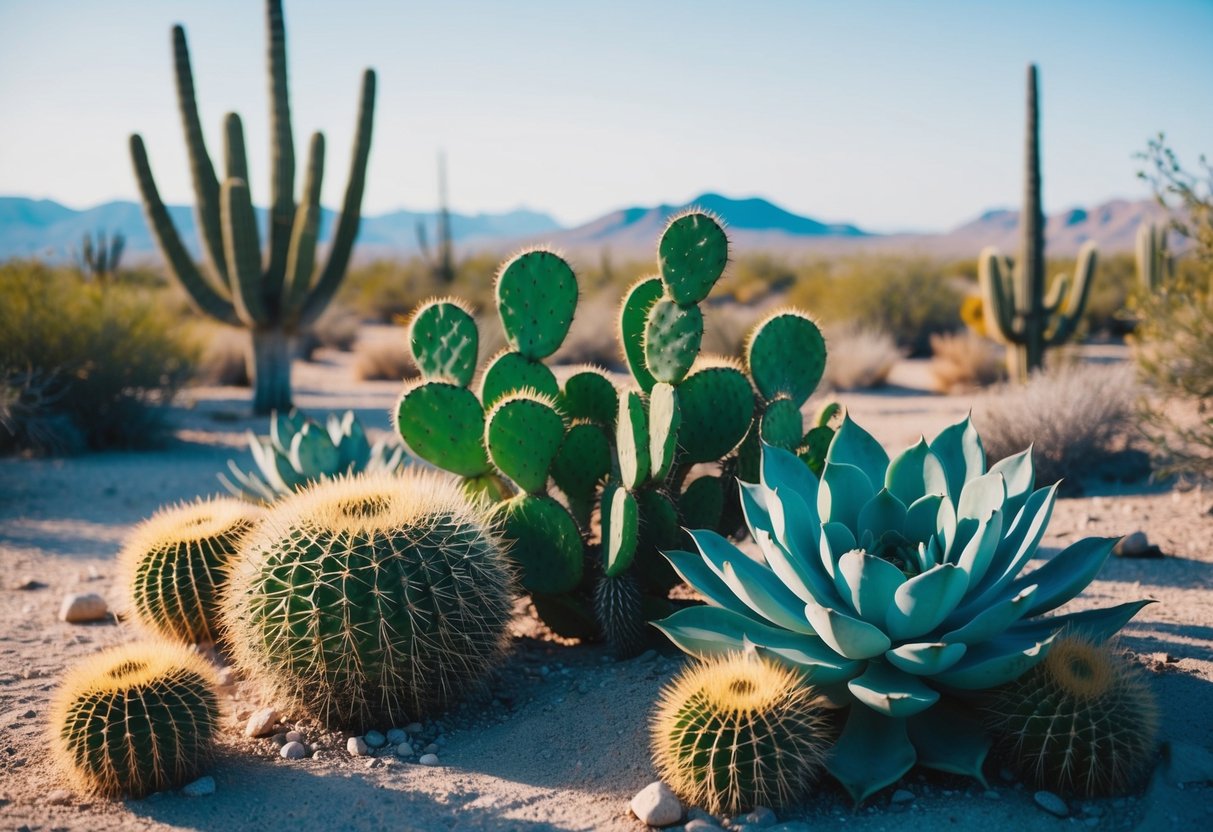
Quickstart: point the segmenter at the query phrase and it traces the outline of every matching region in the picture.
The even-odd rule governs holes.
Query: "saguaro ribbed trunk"
[[[280,328],[257,328],[252,331],[251,345],[248,366],[254,392],[253,404],[255,413],[264,415],[276,410],[284,412],[291,408],[291,384],[290,375],[292,355],[292,337]]]

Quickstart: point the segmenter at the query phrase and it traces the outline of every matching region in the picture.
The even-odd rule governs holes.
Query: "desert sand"
[[[685,662],[681,654],[654,638],[655,652],[616,663],[600,647],[564,645],[546,636],[521,601],[511,651],[485,691],[426,729],[426,738],[441,738],[437,768],[388,757],[375,761],[347,755],[344,735],[324,733],[305,721],[300,727],[324,749],[317,759],[281,760],[271,739],[245,739],[242,729],[249,713],[263,705],[244,681],[224,689],[225,718],[218,756],[208,768],[217,790],[204,798],[164,792],[139,801],[113,802],[51,795],[60,785],[47,759],[44,735],[48,699],[65,668],[83,656],[135,637],[129,625],[115,620],[85,626],[59,622],[60,599],[70,592],[98,592],[118,606],[115,557],[130,528],[162,504],[220,491],[215,475],[230,457],[251,465],[242,443],[246,428],[264,432],[264,420],[248,418],[247,390],[195,387],[185,392],[173,415],[177,429],[168,447],[151,452],[93,454],[69,459],[0,459],[0,829],[399,829],[636,830],[644,827],[627,810],[631,795],[655,779],[647,746],[647,719],[658,690]],[[914,772],[896,787],[910,790],[915,799],[893,803],[890,788],[855,812],[836,786],[825,780],[808,806],[778,813],[782,829],[928,830],[1213,829],[1209,762],[1213,731],[1213,494],[1163,485],[1088,483],[1085,497],[1061,499],[1041,553],[1046,558],[1078,537],[1143,531],[1167,556],[1156,560],[1113,559],[1072,609],[1146,598],[1156,599],[1124,631],[1121,643],[1144,663],[1163,707],[1161,737],[1175,753],[1143,794],[1118,800],[1071,801],[1072,817],[1059,819],[1035,806],[1031,790],[1005,778],[994,761],[986,766],[990,789],[967,779]],[[899,364],[886,390],[839,396],[861,422],[889,447],[910,442],[965,415],[972,399],[930,394],[922,362]],[[372,433],[384,433],[399,383],[353,381],[349,356],[322,352],[318,363],[296,365],[297,404],[312,415],[353,408]]]

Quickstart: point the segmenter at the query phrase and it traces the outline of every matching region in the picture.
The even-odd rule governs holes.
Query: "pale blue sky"
[[[369,64],[379,71],[379,101],[366,210],[433,207],[435,151],[448,152],[452,205],[462,211],[535,207],[572,224],[625,205],[684,201],[707,189],[735,196],[761,195],[816,219],[857,222],[873,230],[946,229],[989,207],[1019,203],[1025,64],[1040,64],[1046,207],[1050,211],[1116,196],[1143,196],[1132,154],[1161,128],[1190,162],[1213,145],[1213,0],[1018,0],[1014,2],[827,2],[690,0],[587,2],[568,0],[448,0],[444,2],[285,0],[297,152],[313,129],[325,130],[330,154],[324,202],[335,205],[343,187],[360,70]],[[128,132],[143,132],[162,191],[169,202],[192,201],[171,76],[169,29],[175,21],[186,25],[209,145],[217,153],[222,115],[236,109],[246,120],[255,200],[267,196],[263,3],[250,0],[0,0],[0,193],[50,197],[76,207],[136,195],[125,147]]]

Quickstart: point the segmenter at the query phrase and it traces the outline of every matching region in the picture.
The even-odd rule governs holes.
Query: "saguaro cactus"
[[[1157,292],[1174,273],[1174,260],[1169,248],[1169,227],[1166,222],[1144,221],[1139,225],[1136,238],[1136,256],[1138,275],[1142,288],[1149,292]]]
[[[1014,379],[1025,380],[1030,372],[1043,366],[1045,350],[1070,338],[1082,316],[1096,264],[1096,248],[1091,241],[1081,247],[1074,276],[1063,274],[1056,277],[1050,286],[1046,286],[1045,266],[1044,216],[1042,211],[1036,67],[1029,64],[1027,82],[1027,111],[1025,141],[1025,190],[1021,222],[1022,236],[1020,259],[1014,263],[1002,257],[995,248],[986,248],[980,256],[979,275],[984,301],[985,326],[990,335],[1006,345],[1009,375]]]
[[[80,248],[75,252],[76,263],[84,275],[104,286],[112,276],[118,273],[125,244],[125,236],[116,231],[107,236],[105,230],[98,230],[95,238],[87,232],[83,235]]]
[[[172,32],[177,92],[196,198],[196,213],[209,273],[204,273],[189,255],[159,195],[141,136],[130,136],[131,156],[150,227],[171,270],[198,309],[227,324],[251,329],[250,375],[254,378],[254,411],[262,414],[290,408],[290,340],[297,328],[315,320],[329,303],[344,276],[358,229],[373,122],[375,75],[370,68],[364,72],[349,178],[325,264],[316,267],[324,145],[323,133],[314,133],[310,141],[301,204],[294,200],[295,159],[288,93],[284,26],[281,0],[267,0],[270,145],[272,169],[267,254],[263,257],[250,193],[243,130],[239,116],[229,112],[224,121],[225,163],[222,179],[217,176],[204,142],[184,29],[176,25]]]
[[[436,236],[435,247],[431,249],[424,221],[418,221],[416,228],[418,247],[434,278],[439,284],[446,285],[453,283],[455,276],[454,251],[447,191],[445,154],[440,153],[437,161],[439,203],[436,221]]]

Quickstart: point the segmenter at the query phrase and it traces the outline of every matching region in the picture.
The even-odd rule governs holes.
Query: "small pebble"
[[[1141,531],[1136,531],[1121,539],[1113,548],[1113,554],[1120,557],[1131,558],[1162,558],[1163,554],[1158,546],[1150,544],[1145,533]]]
[[[30,591],[44,588],[48,585],[34,579],[26,577],[18,581],[18,582],[13,588],[20,591]],[[53,794],[63,790],[56,790]]]
[[[69,803],[72,798],[72,793],[65,789],[54,789],[46,795],[46,803],[53,805],[63,805]]]
[[[273,735],[271,740],[276,746],[281,747],[287,743],[287,734],[279,732]]]
[[[254,712],[249,718],[245,728],[245,735],[249,737],[262,737],[271,735],[279,720],[279,713],[274,708],[264,708]]]
[[[1069,815],[1069,809],[1066,803],[1057,795],[1048,791],[1041,790],[1034,793],[1034,799],[1037,805],[1045,811],[1058,817],[1065,817]]]
[[[430,743],[423,748],[423,753],[428,754],[436,754],[439,750],[439,746],[435,743]]]
[[[86,593],[82,594],[69,594],[65,596],[61,605],[59,615],[60,620],[70,623],[83,623],[99,621],[105,619],[108,613],[108,607],[104,598],[95,593]]]
[[[325,752],[318,750],[313,750],[311,757],[312,760],[317,761],[324,759]]]
[[[642,822],[650,826],[668,826],[676,823],[682,818],[682,807],[674,793],[662,782],[656,781],[641,789],[630,801],[630,809]]]
[[[387,741],[384,735],[378,731],[372,730],[365,733],[363,738],[367,746],[374,749],[380,748],[385,745]]]
[[[409,734],[415,735],[423,732],[423,725],[419,722],[414,722],[407,725],[404,730]]]
[[[414,755],[414,750],[411,744],[407,742],[401,742],[396,747],[396,754],[401,757],[410,757]]]
[[[201,797],[213,795],[216,789],[215,782],[212,776],[204,776],[188,784],[181,789],[182,794],[189,797]]]
[[[389,745],[398,745],[407,740],[407,733],[403,730],[399,728],[393,728],[386,732],[386,739]]]
[[[368,746],[362,737],[349,737],[346,745],[348,753],[352,756],[366,756],[368,753]]]
[[[307,751],[304,745],[297,741],[292,741],[284,744],[279,751],[281,757],[285,759],[301,759],[307,756]]]
[[[776,822],[777,818],[773,810],[767,807],[761,806],[755,806],[753,810],[744,816],[743,822],[750,826],[761,827],[771,826]]]
[[[305,735],[298,731],[290,731],[285,734],[285,741],[288,743],[292,742],[299,743],[305,742]]]
[[[916,799],[914,793],[905,789],[897,789],[891,797],[891,803],[896,804],[908,803],[913,801]]]
[[[685,832],[722,832],[722,827],[702,818],[691,819],[684,827]]]
[[[430,766],[435,766],[439,765],[439,759],[437,755],[433,753],[426,753],[421,756],[418,761],[421,765]]]

